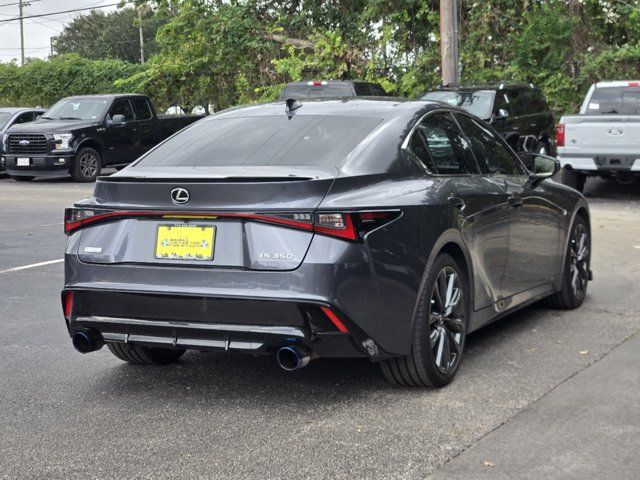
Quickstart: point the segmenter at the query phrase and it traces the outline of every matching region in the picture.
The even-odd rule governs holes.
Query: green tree
[[[125,8],[117,11],[107,13],[97,10],[92,10],[89,14],[76,16],[54,40],[54,48],[56,53],[61,54],[75,53],[83,57],[96,60],[111,58],[133,63],[140,63],[139,23],[137,10],[133,8]],[[142,27],[145,41],[144,48],[147,59],[158,52],[158,45],[155,39],[158,28],[166,23],[166,19],[147,9],[142,22]]]

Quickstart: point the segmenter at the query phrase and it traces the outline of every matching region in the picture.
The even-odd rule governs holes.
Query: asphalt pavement
[[[287,374],[271,358],[190,352],[177,365],[155,368],[130,366],[117,360],[105,349],[84,356],[73,351],[64,326],[59,296],[63,281],[63,265],[59,261],[21,270],[16,268],[61,260],[66,238],[62,231],[63,208],[90,194],[92,187],[63,180],[22,183],[0,178],[0,478],[70,479],[183,478],[411,478],[597,478],[636,479],[640,470],[639,353],[640,312],[640,184],[624,185],[590,179],[586,189],[592,212],[594,276],[584,305],[576,311],[557,311],[536,304],[469,336],[462,367],[454,383],[440,391],[391,388],[369,361],[316,360],[303,370]]]

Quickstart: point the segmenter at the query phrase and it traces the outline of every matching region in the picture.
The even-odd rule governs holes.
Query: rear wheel
[[[86,147],[79,150],[76,156],[74,164],[71,173],[74,180],[80,182],[93,182],[100,173],[101,169],[101,158],[99,153],[93,148]]]
[[[553,307],[558,308],[571,309],[579,307],[585,299],[588,282],[590,278],[589,270],[590,260],[590,240],[589,231],[585,221],[582,217],[577,216],[572,227],[563,270],[562,285],[561,290],[549,297],[549,304]]]
[[[581,173],[576,172],[572,170],[563,169],[562,178],[562,182],[563,184],[573,188],[580,192],[583,192],[586,181],[586,175]]]
[[[410,353],[406,356],[386,360],[381,364],[382,372],[388,381],[397,385],[419,387],[441,387],[451,382],[457,372],[463,352],[469,301],[468,286],[466,276],[455,260],[450,255],[442,253],[436,258],[428,274],[423,296],[420,302],[414,323]]]
[[[168,349],[156,348],[126,343],[108,343],[107,345],[112,354],[121,360],[134,364],[143,365],[165,365],[174,363],[185,353],[185,349]]]

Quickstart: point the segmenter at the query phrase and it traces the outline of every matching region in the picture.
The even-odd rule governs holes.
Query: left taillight
[[[61,293],[61,298],[63,313],[65,318],[69,319],[72,313],[73,309],[74,292],[67,290]]]
[[[64,230],[67,235],[78,229],[88,224],[113,216],[115,212],[109,210],[86,208],[66,208],[65,213]]]

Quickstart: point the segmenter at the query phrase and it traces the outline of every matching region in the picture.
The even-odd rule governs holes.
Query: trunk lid
[[[84,227],[78,244],[78,254],[81,260],[88,263],[108,264],[129,263],[172,267],[179,266],[260,270],[289,270],[297,268],[302,261],[313,237],[313,232],[267,221],[275,215],[285,215],[287,219],[293,213],[312,213],[325,197],[338,173],[337,169],[282,169],[270,167],[245,168],[236,170],[225,168],[183,169],[173,167],[171,175],[156,168],[149,171],[126,169],[113,176],[99,179],[93,197],[77,204],[77,207],[133,212],[120,218]],[[194,251],[203,255],[203,259],[173,258],[157,258],[171,251],[171,245],[177,245],[178,238],[185,242],[212,243],[211,260],[206,253],[208,247]],[[190,199],[185,204],[175,205],[171,192],[175,189],[185,189]]]

